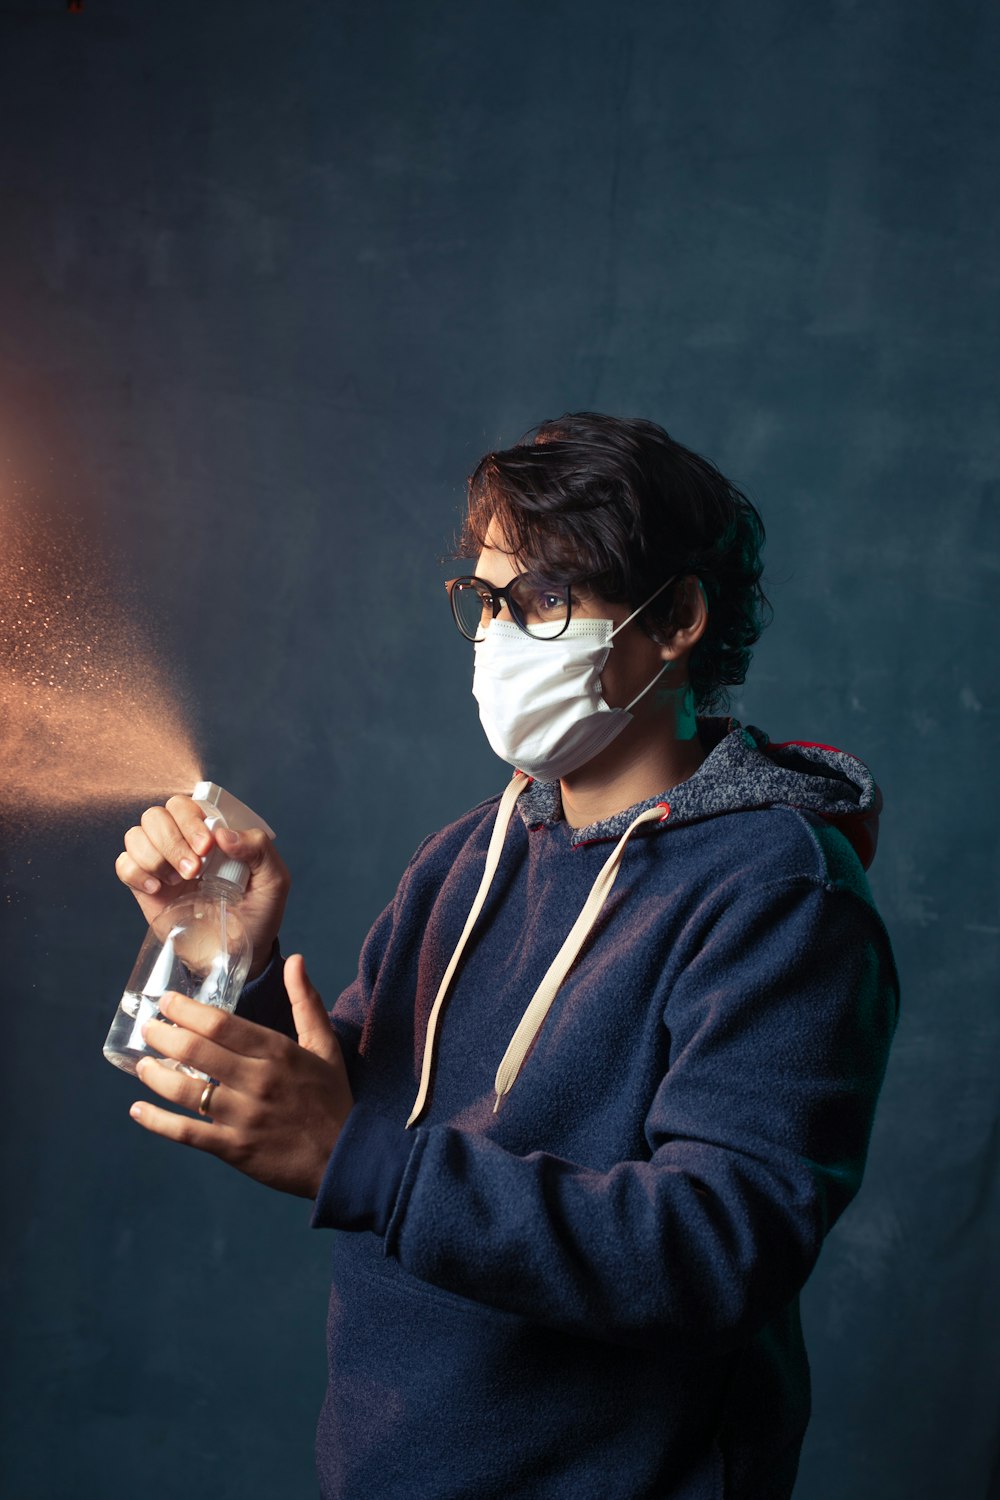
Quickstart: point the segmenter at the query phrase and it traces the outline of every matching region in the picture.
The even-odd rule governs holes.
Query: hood
[[[832,823],[848,838],[864,868],[870,867],[875,853],[882,796],[868,767],[853,755],[828,745],[796,741],[772,743],[764,731],[729,718],[698,718],[698,731],[708,755],[695,774],[666,793],[573,832],[571,842],[575,845],[619,838],[639,811],[667,800],[671,812],[663,829],[731,812],[785,806],[812,813]],[[534,781],[521,796],[517,807],[529,829],[562,821],[560,783]]]

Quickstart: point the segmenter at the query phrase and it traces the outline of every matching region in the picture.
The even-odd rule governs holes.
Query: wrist
[[[255,947],[245,983],[249,984],[257,980],[271,964],[277,948],[277,939],[273,938],[266,946]]]

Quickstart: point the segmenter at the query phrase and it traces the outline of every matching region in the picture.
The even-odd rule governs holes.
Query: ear
[[[708,623],[708,611],[707,598],[703,583],[696,575],[690,574],[679,580],[675,593],[672,614],[673,628],[670,634],[660,633],[653,637],[660,645],[661,658],[665,661],[680,661],[686,658],[703,635]]]

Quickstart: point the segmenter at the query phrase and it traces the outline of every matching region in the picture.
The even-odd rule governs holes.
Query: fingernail
[[[194,874],[198,867],[197,862],[191,859],[186,858],[181,860],[179,866],[181,873],[186,876],[190,876]]]
[[[138,1120],[142,1118],[142,1107],[140,1103],[136,1103],[131,1106],[130,1113],[131,1117]]]
[[[225,845],[232,847],[239,843],[239,834],[233,830],[227,829],[218,829],[218,836]]]
[[[144,890],[150,894],[155,894],[159,889],[159,882],[155,879],[151,878],[144,881],[143,886]]]
[[[159,1010],[166,1015],[172,1002],[172,997],[168,992],[159,997]]]

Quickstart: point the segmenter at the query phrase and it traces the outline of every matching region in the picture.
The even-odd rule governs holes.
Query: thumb
[[[271,849],[271,841],[262,830],[251,829],[241,832],[225,827],[219,826],[214,829],[214,835],[220,847],[226,854],[239,859],[248,865],[253,872],[257,871],[266,860]]]
[[[299,1045],[330,1062],[339,1061],[340,1049],[321,998],[307,975],[303,955],[295,954],[285,960],[283,972],[285,985],[290,1001]]]

